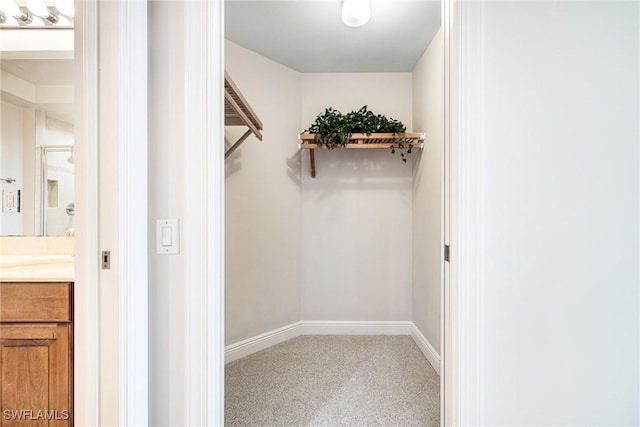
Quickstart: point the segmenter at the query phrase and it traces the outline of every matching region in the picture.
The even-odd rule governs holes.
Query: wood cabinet
[[[1,282],[0,290],[0,426],[72,426],[72,386],[73,382],[72,375],[72,283],[13,283]]]

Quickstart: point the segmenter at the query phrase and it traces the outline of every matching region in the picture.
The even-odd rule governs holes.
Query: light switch
[[[170,226],[162,226],[162,245],[163,247],[172,246],[172,231]]]
[[[158,219],[156,222],[156,254],[179,254],[179,223],[178,219]]]

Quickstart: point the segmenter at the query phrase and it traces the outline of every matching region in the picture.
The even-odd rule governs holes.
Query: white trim
[[[411,325],[411,335],[414,341],[439,376],[440,374],[440,365],[441,363],[440,356],[435,349],[413,322]]]
[[[147,56],[146,1],[130,2],[112,2],[102,1],[97,3],[98,53],[99,64],[97,92],[89,102],[99,102],[96,124],[98,145],[96,156],[97,161],[91,173],[98,173],[97,185],[98,209],[97,228],[90,233],[97,233],[97,247],[81,253],[98,276],[96,296],[98,373],[97,386],[97,421],[85,423],[89,425],[146,425],[148,418],[148,372],[147,259],[148,255],[147,240],[148,219],[147,214]],[[111,250],[111,269],[100,269],[100,250]],[[79,310],[82,303],[76,300],[75,307]]]
[[[297,322],[244,340],[225,347],[225,364],[229,363],[241,358],[265,349],[301,335],[302,322]]]
[[[448,82],[449,86],[448,107],[446,123],[450,157],[450,236],[451,255],[449,284],[445,289],[444,400],[443,425],[479,425],[481,421],[481,376],[482,290],[483,240],[482,229],[483,207],[483,106],[484,16],[485,2],[472,2],[464,0],[449,0],[448,4],[446,24],[449,30],[446,34],[445,42],[449,52]]]
[[[300,321],[285,326],[244,340],[225,347],[225,363],[229,363],[272,346],[293,338],[304,335],[410,335],[414,340],[436,372],[440,374],[440,357],[433,347],[411,321]]]
[[[443,269],[441,304],[442,321],[441,328],[442,356],[441,377],[441,426],[452,425],[459,425],[457,394],[457,362],[454,358],[455,353],[453,347],[455,323],[451,317],[450,307],[451,291],[451,262],[444,262]],[[455,78],[451,62],[453,38],[455,0],[443,0],[442,4],[443,8],[444,48],[445,55],[444,62],[444,149],[443,157],[444,174],[444,189],[443,200],[444,224],[443,243],[450,246],[450,257],[451,251],[450,232],[452,228],[450,207],[452,179],[450,168],[451,164],[450,158],[452,109],[451,82]]]
[[[77,78],[75,85],[75,148],[76,170],[75,191],[76,195],[75,246],[74,325],[74,359],[73,363],[74,377],[74,402],[73,411],[75,425],[99,425],[99,307],[98,292],[99,284],[98,255],[99,251],[98,236],[99,228],[98,179],[98,2],[76,2],[75,35],[75,70]]]
[[[408,321],[301,321],[301,331],[300,335],[410,335],[412,322]]]
[[[74,59],[74,40],[77,46],[78,39],[75,37],[73,29],[61,28],[57,28],[53,31],[49,29],[28,28],[28,32],[23,28],[2,28],[2,37],[0,37],[0,51],[4,52],[1,59]],[[81,8],[76,4],[76,17],[74,20],[75,29],[81,28],[88,21],[78,22],[88,16],[81,16]],[[88,9],[82,9],[83,12]]]
[[[448,342],[445,336],[449,327],[449,319],[447,306],[448,302],[448,288],[450,277],[450,263],[445,260],[445,245],[450,245],[449,235],[450,225],[450,213],[449,206],[451,181],[450,180],[449,154],[450,138],[449,126],[450,114],[449,108],[450,102],[450,44],[451,20],[450,20],[452,4],[451,0],[441,0],[441,22],[443,34],[443,103],[443,120],[442,124],[443,146],[440,160],[441,168],[440,181],[441,245],[440,300],[440,362],[438,372],[441,378],[440,385],[440,422],[441,426],[447,425],[445,420],[449,420],[446,389],[445,385],[449,382],[446,360]]]
[[[120,267],[119,354],[119,393],[120,425],[148,425],[148,201],[148,176],[147,169],[148,147],[147,80],[147,1],[140,0],[133,2],[119,2],[118,14],[119,44],[117,59],[119,77],[117,105],[118,113],[118,204],[119,214],[118,239]]]
[[[184,407],[185,425],[223,425],[224,319],[224,171],[223,60],[224,56],[223,1],[184,2],[184,83],[185,92],[184,131],[185,163],[183,241],[184,256],[185,316],[184,356],[185,360]]]

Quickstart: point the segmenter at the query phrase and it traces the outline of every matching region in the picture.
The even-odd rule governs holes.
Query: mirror
[[[73,92],[74,69],[73,64],[73,29],[2,29],[2,50],[0,54],[0,196],[2,200],[2,210],[0,214],[0,235],[70,236],[74,234],[74,125]]]
[[[36,193],[41,195],[40,221],[40,228],[44,236],[74,236],[73,218],[75,213],[74,194],[74,164],[75,160],[73,146],[47,146],[40,148],[42,161],[42,177],[40,188]]]

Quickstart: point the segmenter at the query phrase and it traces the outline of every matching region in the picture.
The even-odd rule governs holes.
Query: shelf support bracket
[[[316,177],[315,158],[315,149],[311,149],[309,150],[310,160],[310,173],[312,178],[314,178]]]
[[[239,138],[237,142],[232,145],[225,153],[225,159],[229,157],[253,132],[250,128]]]

